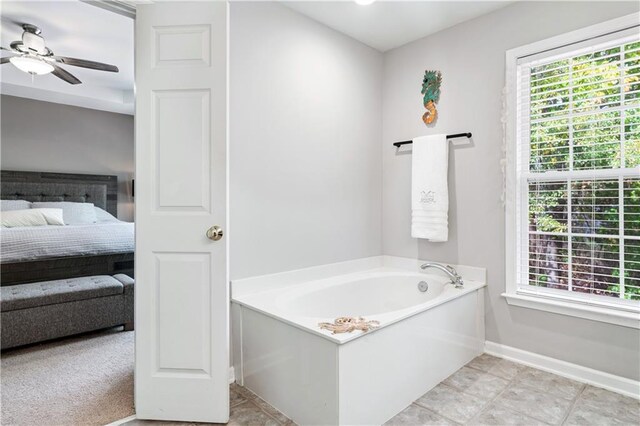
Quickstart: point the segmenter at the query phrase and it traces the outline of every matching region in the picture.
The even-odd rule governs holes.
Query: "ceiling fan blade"
[[[64,64],[74,66],[97,70],[112,72],[120,72],[117,66],[92,61],[73,58],[58,56],[52,56],[55,60]]]
[[[73,85],[82,83],[82,82],[70,73],[62,68],[53,63],[50,64],[54,67],[54,72],[53,70],[52,74],[68,83]]]
[[[4,64],[9,62],[11,57],[4,57],[0,58],[0,64]]]

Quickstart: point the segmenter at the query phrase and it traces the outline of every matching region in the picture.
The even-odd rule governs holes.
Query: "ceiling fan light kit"
[[[6,57],[0,58],[0,65],[9,62],[22,71],[34,75],[42,75],[50,73],[70,84],[81,84],[80,80],[57,64],[61,64],[102,71],[113,72],[120,72],[116,66],[93,61],[54,55],[52,51],[45,45],[44,39],[41,35],[41,29],[34,25],[30,24],[22,24],[23,32],[21,41],[15,41],[10,44],[10,48],[0,47],[0,50],[8,51],[18,56]]]
[[[43,60],[32,56],[24,55],[26,56],[15,56],[10,58],[10,62],[17,68],[24,72],[31,74],[40,75],[44,75],[50,73],[54,71],[54,67],[50,64]]]

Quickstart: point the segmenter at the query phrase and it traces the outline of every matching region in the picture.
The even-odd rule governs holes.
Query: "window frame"
[[[518,70],[518,59],[548,51],[560,49],[595,38],[640,26],[640,12],[628,15],[506,51],[506,91],[504,124],[506,157],[505,172],[505,248],[506,283],[505,291],[502,295],[510,305],[528,308],[640,329],[640,311],[620,303],[595,303],[580,296],[571,294],[565,291],[548,291],[528,292],[518,287],[517,279],[518,267],[518,244],[526,244],[518,234],[518,221],[528,221],[528,213],[518,214],[520,190],[517,186],[521,183],[517,174],[518,117],[519,113],[517,96]]]

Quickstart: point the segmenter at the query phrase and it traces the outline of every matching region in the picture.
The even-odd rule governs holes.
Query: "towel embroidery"
[[[420,203],[425,204],[435,204],[435,192],[433,191],[427,191],[429,192],[422,191],[420,195]]]

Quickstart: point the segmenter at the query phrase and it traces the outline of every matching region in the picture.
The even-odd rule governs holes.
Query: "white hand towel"
[[[413,140],[412,157],[412,185],[411,189],[412,205],[412,217],[411,234],[413,238],[421,238],[436,242],[444,242],[448,240],[448,209],[449,205],[448,192],[448,151],[449,145],[445,134],[419,137]]]

